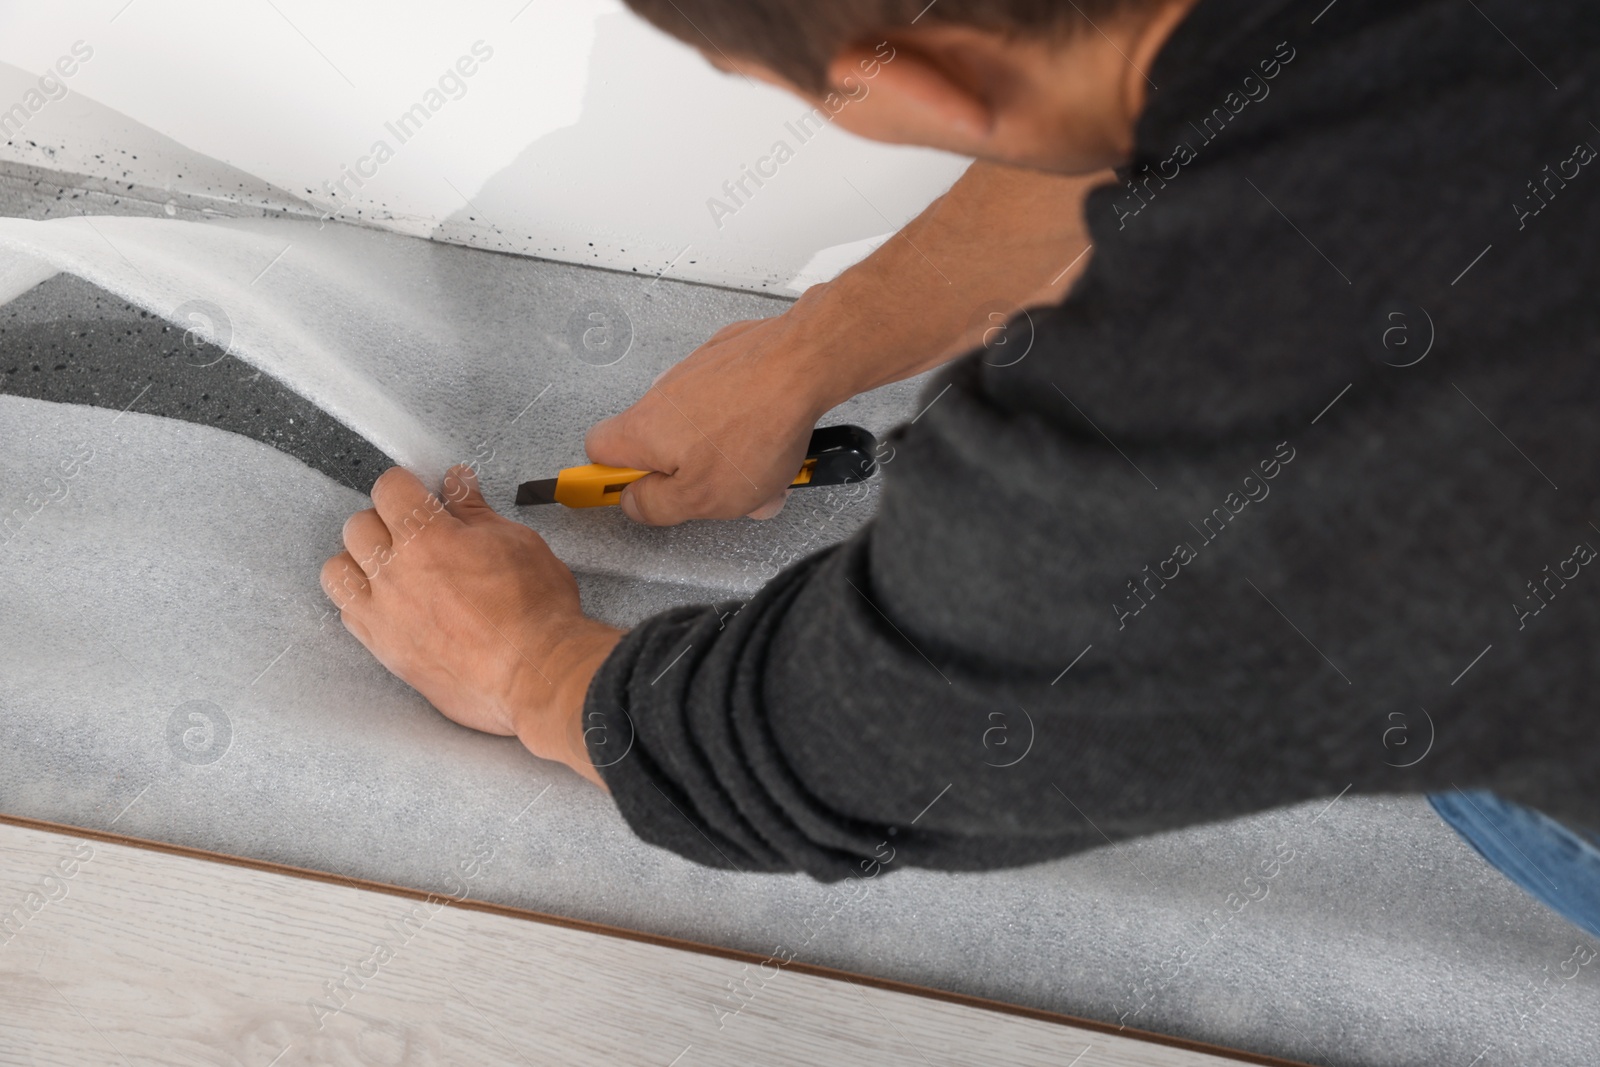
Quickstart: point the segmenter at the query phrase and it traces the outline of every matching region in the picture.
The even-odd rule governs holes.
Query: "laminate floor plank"
[[[1236,1061],[1207,1053],[790,968],[467,907],[440,896],[428,900],[23,826],[0,826],[0,1065],[161,1064],[240,1067],[375,1065],[657,1064],[661,1067],[764,1063],[934,1065],[988,1063],[1099,1067],[1197,1067]],[[471,886],[471,856],[461,886]]]

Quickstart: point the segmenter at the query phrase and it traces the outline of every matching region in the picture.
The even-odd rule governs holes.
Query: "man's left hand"
[[[322,587],[340,609],[345,626],[389,670],[415,688],[441,712],[459,724],[496,735],[515,735],[537,756],[562,762],[603,787],[582,739],[582,708],[590,679],[624,632],[583,616],[576,581],[535,531],[499,516],[484,500],[472,469],[458,466],[446,478],[444,499],[428,491],[414,475],[399,467],[383,473],[371,489],[375,508],[352,515],[342,531],[346,550],[328,561],[321,572]]]

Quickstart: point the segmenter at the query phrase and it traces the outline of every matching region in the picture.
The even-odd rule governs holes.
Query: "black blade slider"
[[[814,430],[810,440],[807,458],[816,460],[810,481],[804,487],[848,484],[867,480],[876,473],[877,466],[875,456],[878,442],[869,431],[857,426],[842,425]]]

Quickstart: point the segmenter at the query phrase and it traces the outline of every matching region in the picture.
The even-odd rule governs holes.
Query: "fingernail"
[[[624,514],[632,521],[642,523],[643,521],[631,492],[626,491],[621,495],[620,506]]]

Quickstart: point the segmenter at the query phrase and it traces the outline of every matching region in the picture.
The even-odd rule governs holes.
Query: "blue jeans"
[[[1535,898],[1593,936],[1600,936],[1600,840],[1590,840],[1540,812],[1508,802],[1486,790],[1458,791],[1428,795],[1428,799],[1438,814],[1490,864]]]

